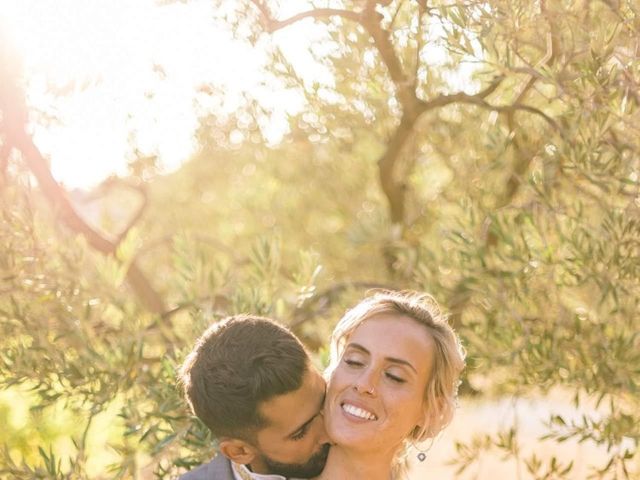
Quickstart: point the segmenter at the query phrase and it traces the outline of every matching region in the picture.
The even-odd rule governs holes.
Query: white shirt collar
[[[288,480],[284,477],[279,475],[269,474],[268,475],[255,473],[250,471],[245,465],[237,464],[231,461],[233,473],[236,480]]]

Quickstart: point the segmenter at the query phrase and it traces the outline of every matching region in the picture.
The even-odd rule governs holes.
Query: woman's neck
[[[330,450],[326,465],[322,473],[316,480],[390,480],[391,476],[393,457],[393,452],[384,453],[380,452],[372,453],[367,453],[360,451],[351,451],[334,445]]]

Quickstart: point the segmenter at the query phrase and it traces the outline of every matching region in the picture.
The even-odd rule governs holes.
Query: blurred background
[[[179,0],[97,1],[3,0],[0,4],[0,426],[0,478],[170,478],[212,457],[216,441],[187,411],[176,385],[176,371],[198,335],[211,323],[236,312],[264,313],[290,326],[312,350],[319,366],[326,364],[328,334],[346,309],[373,288],[417,289],[433,294],[447,312],[469,355],[453,424],[428,447],[427,461],[414,464],[411,479],[640,479],[640,58],[640,6],[636,0]]]

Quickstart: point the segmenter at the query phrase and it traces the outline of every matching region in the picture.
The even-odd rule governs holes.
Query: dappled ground
[[[593,467],[602,467],[607,463],[606,449],[602,447],[598,448],[593,442],[587,441],[580,443],[572,439],[562,443],[539,440],[547,431],[544,426],[551,414],[558,414],[568,419],[577,419],[584,413],[597,413],[594,405],[583,407],[579,410],[573,407],[570,396],[556,391],[548,396],[523,399],[504,398],[496,400],[465,398],[461,399],[459,408],[451,425],[434,444],[427,454],[427,459],[421,464],[413,456],[411,480],[438,480],[445,479],[492,480],[513,479],[524,480],[534,478],[527,470],[526,465],[522,461],[519,467],[514,460],[504,461],[504,451],[492,450],[484,452],[477,456],[477,460],[461,473],[456,473],[460,464],[451,465],[452,460],[460,459],[455,447],[456,442],[470,443],[475,435],[494,434],[499,431],[508,431],[516,418],[518,428],[517,437],[521,446],[521,458],[528,459],[533,453],[542,460],[545,471],[554,455],[564,465],[575,459],[573,467],[566,476],[549,478],[563,478],[579,480],[587,479],[593,471]]]

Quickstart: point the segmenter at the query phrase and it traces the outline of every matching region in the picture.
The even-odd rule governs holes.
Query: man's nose
[[[323,445],[327,443],[331,443],[331,441],[324,428],[324,425],[321,430],[321,432],[318,439],[318,444],[319,444]]]

